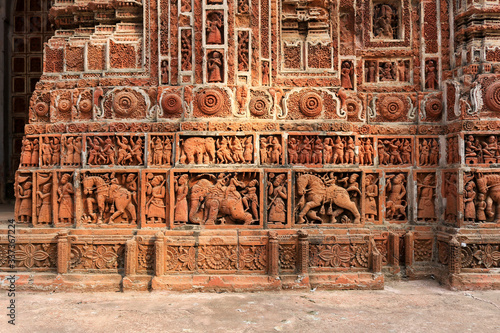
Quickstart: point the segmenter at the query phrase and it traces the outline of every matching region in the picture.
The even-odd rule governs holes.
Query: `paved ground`
[[[241,293],[174,293],[160,292],[146,293],[20,293],[16,295],[17,316],[15,329],[8,325],[6,315],[1,315],[0,332],[199,332],[421,332],[500,332],[500,291],[453,292],[443,288],[433,281],[412,281],[408,282],[388,282],[384,291],[298,291]],[[0,310],[5,313],[8,300],[5,290],[0,290]]]

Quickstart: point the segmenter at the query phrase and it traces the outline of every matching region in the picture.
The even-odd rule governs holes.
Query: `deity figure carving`
[[[398,174],[392,174],[387,176],[386,181],[386,191],[387,195],[386,206],[386,218],[390,220],[406,220],[407,216],[406,211],[407,206],[406,193],[406,176],[403,172]]]
[[[392,5],[384,3],[374,6],[373,29],[373,34],[375,38],[386,39],[398,39],[398,12],[396,8]]]
[[[106,224],[122,223],[135,224],[137,219],[136,205],[134,203],[134,195],[137,194],[128,190],[127,187],[133,188],[135,180],[130,179],[126,174],[118,175],[115,172],[97,175],[85,174],[82,182],[85,212],[84,219],[86,223]],[[136,191],[137,186],[135,182]]]
[[[223,16],[220,12],[210,12],[207,16],[206,24],[207,28],[206,27],[207,32],[206,37],[206,44],[223,44],[223,33],[224,29]]]
[[[208,67],[208,82],[212,82],[214,83],[221,82],[223,81],[222,76],[223,78],[222,65],[223,65],[221,52],[216,51],[212,51],[209,55],[207,67]]]
[[[268,197],[268,222],[276,224],[285,224],[287,212],[286,212],[288,197],[287,185],[286,184],[287,178],[287,174],[280,174],[274,175],[272,172],[269,176]]]
[[[362,195],[357,180],[359,174],[336,174],[332,173],[325,173],[322,177],[312,174],[301,174],[297,176],[296,182],[297,204],[295,210],[297,217],[296,224],[311,223],[309,224],[324,223],[352,223],[356,224],[361,223],[361,216],[358,209],[359,201],[358,194]],[[346,184],[344,186],[338,185],[342,183]]]
[[[436,217],[434,199],[435,201],[435,175],[430,173],[428,174],[423,174],[423,177],[417,178],[418,182],[417,183],[417,218],[423,220],[434,220]]]
[[[377,184],[378,180],[377,176],[373,174],[368,174],[365,178],[365,214],[367,221],[374,222],[378,217],[379,213],[378,208],[379,192],[379,188]]]
[[[152,224],[157,223],[164,223],[166,220],[166,190],[165,183],[166,185],[166,180],[163,175],[148,174],[147,176],[148,182],[146,182],[146,218],[147,222]]]
[[[241,173],[220,173],[216,176],[213,174],[204,174],[197,176],[191,181],[192,185],[190,189],[189,201],[189,222],[195,224],[209,225],[220,224],[240,224],[249,225],[255,223],[259,218],[259,199],[258,191],[259,183],[255,176],[251,177]]]
[[[74,205],[73,200],[75,191],[73,185],[70,181],[72,176],[68,173],[64,173],[61,177],[59,182],[59,186],[57,190],[57,194],[58,196],[57,200],[59,208],[58,211],[58,222],[64,224],[73,222],[74,214]]]

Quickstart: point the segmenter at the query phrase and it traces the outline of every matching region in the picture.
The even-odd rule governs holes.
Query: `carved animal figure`
[[[87,196],[87,210],[89,214],[94,220],[97,219],[97,223],[102,223],[104,216],[106,202],[114,204],[115,210],[109,219],[109,223],[113,223],[115,219],[127,212],[129,213],[131,218],[130,223],[136,223],[136,211],[132,201],[132,194],[127,189],[120,185],[115,183],[109,184],[103,179],[97,176],[84,177],[83,184],[84,192]],[[93,208],[94,203],[97,205],[98,215],[94,213]]]
[[[303,174],[298,177],[297,182],[297,192],[300,197],[297,207],[300,211],[298,215],[298,219],[297,223],[301,224],[305,222],[305,216],[315,221],[323,222],[322,218],[317,215],[316,211],[311,209],[327,204],[331,205],[334,204],[340,208],[327,214],[332,216],[332,222],[336,222],[335,218],[343,212],[343,209],[346,209],[354,215],[354,219],[353,223],[360,223],[360,214],[355,203],[351,200],[347,189],[333,184],[327,185],[317,176],[309,174]]]
[[[190,196],[189,222],[196,224],[214,225],[219,214],[226,216],[237,222],[242,222],[246,225],[251,224],[253,220],[252,215],[245,211],[241,195],[236,190],[235,185],[224,186],[218,183],[214,185],[212,182],[206,179],[201,179],[192,186]],[[204,204],[203,215],[199,214],[200,208]]]
[[[212,138],[191,137],[184,140],[183,144],[181,146],[181,152],[180,163],[185,164],[187,159],[187,164],[195,163],[195,159],[197,164],[207,164],[215,161],[215,150],[216,152],[215,144],[215,140]]]

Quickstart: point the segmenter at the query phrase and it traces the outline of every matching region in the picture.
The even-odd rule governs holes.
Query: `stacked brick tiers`
[[[196,288],[263,289],[311,287],[346,288],[382,288],[385,275],[436,276],[444,283],[459,288],[499,288],[500,242],[500,172],[500,121],[499,46],[496,40],[481,32],[497,30],[495,23],[469,24],[483,15],[492,23],[500,18],[499,4],[438,1],[376,0],[340,1],[248,0],[157,0],[85,1],[55,1],[50,15],[58,29],[45,48],[45,72],[32,98],[16,186],[16,221],[20,231],[16,248],[17,271],[37,272],[32,279],[19,281],[41,287],[152,289],[192,289]],[[7,252],[7,235],[0,237],[0,251]]]

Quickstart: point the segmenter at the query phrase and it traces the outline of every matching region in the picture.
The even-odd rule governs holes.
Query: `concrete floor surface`
[[[7,324],[8,317],[2,313],[0,324],[0,332],[220,332],[462,332],[500,332],[500,291],[478,291],[460,292],[447,290],[433,281],[411,281],[407,282],[387,282],[384,291],[295,291],[240,293],[180,293],[174,292],[80,293],[45,293],[17,292],[16,297],[16,327]],[[5,314],[8,301],[6,290],[0,290],[0,307]]]

